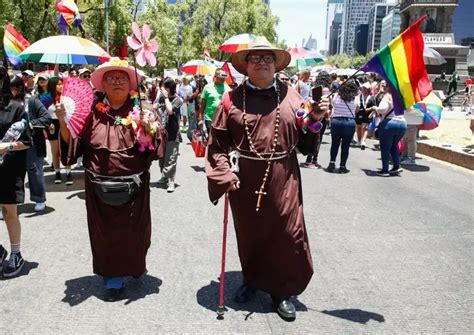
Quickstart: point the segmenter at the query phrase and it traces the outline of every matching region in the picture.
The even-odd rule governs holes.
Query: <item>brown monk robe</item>
[[[230,168],[228,153],[235,149],[241,152],[239,178],[241,188],[228,193],[233,215],[244,282],[247,286],[267,292],[277,299],[287,299],[304,291],[313,274],[313,267],[304,220],[300,171],[295,148],[298,141],[298,131],[295,121],[295,112],[301,104],[301,98],[295,90],[280,83],[280,128],[275,157],[280,158],[273,161],[261,201],[261,208],[256,212],[256,204],[258,196],[255,192],[260,189],[267,165],[266,161],[251,159],[257,156],[251,152],[243,121],[243,84],[246,91],[246,111],[252,140],[258,153],[269,153],[271,149],[275,125],[277,102],[277,93],[274,86],[268,89],[257,90],[244,83],[231,93],[231,107],[222,104],[215,115],[209,140],[206,162],[206,173],[208,178],[210,200],[215,203],[238,179]]]
[[[134,105],[130,99],[118,110],[110,110],[109,115],[100,111],[94,111],[88,119],[80,138],[71,139],[68,145],[61,139],[62,164],[67,165],[74,164],[79,156],[83,155],[83,165],[86,171],[85,183],[87,218],[93,258],[93,272],[98,275],[110,277],[123,276],[140,276],[144,274],[146,269],[145,258],[150,245],[151,231],[150,196],[149,184],[150,180],[149,168],[152,161],[162,155],[166,141],[166,137],[161,131],[157,132],[155,143],[155,151],[139,152],[133,129],[114,124],[114,116],[126,117]],[[88,176],[88,171],[105,176],[126,176],[143,172],[140,178],[142,183],[134,201],[118,207],[107,205],[101,202],[94,192],[93,185]]]

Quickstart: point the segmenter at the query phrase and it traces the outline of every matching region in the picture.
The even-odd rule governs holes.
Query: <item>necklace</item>
[[[114,121],[114,126],[122,125],[127,127],[131,126],[135,129],[137,128],[136,123],[134,126],[135,121],[133,119],[133,114],[139,112],[139,104],[138,95],[135,91],[131,91],[129,94],[134,104],[127,117],[125,118],[121,117],[117,115],[113,116],[109,114],[111,108],[108,100],[105,96],[102,102],[96,103],[96,109],[101,112]]]
[[[264,158],[263,155],[258,152],[255,147],[253,141],[251,137],[250,130],[247,119],[246,108],[246,85],[244,82],[243,87],[243,118],[246,136],[249,143],[249,147],[251,151],[258,157],[262,160],[266,161],[267,165],[264,176],[262,180],[262,183],[259,189],[254,192],[258,196],[256,206],[256,211],[258,212],[261,206],[262,196],[268,195],[264,191],[266,182],[269,175],[270,170],[273,157],[276,151],[276,147],[278,143],[279,126],[280,118],[280,91],[278,83],[276,87],[277,95],[277,103],[276,116],[275,120],[273,141],[271,150],[269,158]]]

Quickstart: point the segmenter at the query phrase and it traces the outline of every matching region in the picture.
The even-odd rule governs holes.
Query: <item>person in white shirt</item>
[[[381,153],[382,166],[382,170],[377,172],[377,175],[383,177],[387,177],[391,175],[397,175],[402,171],[400,168],[400,155],[398,147],[398,144],[405,134],[407,129],[407,124],[403,115],[395,115],[392,96],[390,92],[387,91],[379,105],[376,107],[371,107],[371,110],[379,114],[382,120],[379,126],[379,137]],[[392,158],[393,168],[389,170],[390,157]]]

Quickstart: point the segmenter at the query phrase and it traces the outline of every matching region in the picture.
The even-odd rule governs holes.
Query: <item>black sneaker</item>
[[[335,170],[335,165],[334,163],[330,163],[326,169],[327,172],[333,173]]]
[[[0,271],[2,271],[3,267],[3,263],[6,258],[7,258],[8,254],[7,250],[2,246],[0,244]]]
[[[68,185],[72,185],[73,183],[72,176],[71,172],[67,172],[66,175],[66,183],[64,184]]]
[[[377,171],[376,174],[377,176],[384,177],[390,177],[390,173],[387,171],[380,170],[382,171]]]
[[[16,253],[11,254],[7,264],[6,268],[3,269],[3,276],[6,278],[10,278],[15,276],[20,273],[24,265],[24,260],[22,257],[20,252]]]
[[[346,174],[350,172],[350,170],[348,170],[345,166],[341,166],[339,169],[339,173],[342,174]]]
[[[55,184],[59,184],[62,183],[61,174],[59,171],[55,173],[55,178],[54,182]]]
[[[389,170],[389,174],[393,175],[397,175],[403,171],[403,169],[401,168],[397,168],[393,167],[393,168]]]

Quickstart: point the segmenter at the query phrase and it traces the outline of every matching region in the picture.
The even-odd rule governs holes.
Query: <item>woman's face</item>
[[[46,90],[48,84],[48,80],[43,78],[39,78],[38,81],[38,85],[44,89]]]
[[[20,89],[17,88],[13,86],[11,86],[11,93],[13,97],[14,97],[20,93]]]
[[[122,98],[127,97],[130,91],[130,80],[127,73],[123,71],[116,70],[110,71],[105,73],[103,77],[103,85],[106,95],[111,98]]]
[[[64,81],[60,80],[57,82],[56,89],[56,93],[58,94],[62,94],[63,88],[63,82]]]

